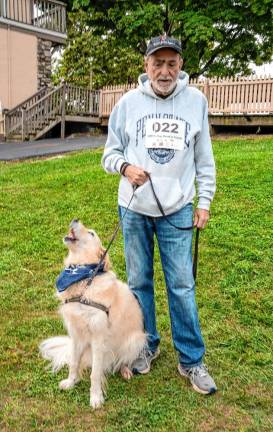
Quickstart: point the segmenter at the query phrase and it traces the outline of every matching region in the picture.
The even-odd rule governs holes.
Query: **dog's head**
[[[68,257],[65,260],[65,266],[74,265],[80,265],[98,263],[105,251],[100,240],[100,239],[94,230],[86,228],[79,220],[75,219],[71,222],[69,231],[67,236],[65,236],[63,240],[65,245],[68,247],[69,251]],[[104,260],[104,270],[107,271],[110,269],[110,262],[108,254],[107,254]]]

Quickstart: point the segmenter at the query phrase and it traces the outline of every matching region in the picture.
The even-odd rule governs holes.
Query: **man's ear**
[[[148,57],[145,57],[144,60],[144,69],[147,74],[148,61]]]
[[[183,60],[181,57],[180,62],[180,71],[182,68],[183,64]]]

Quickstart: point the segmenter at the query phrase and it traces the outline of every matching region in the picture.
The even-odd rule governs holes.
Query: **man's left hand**
[[[194,226],[198,227],[196,228],[204,229],[209,219],[209,212],[208,210],[196,208],[194,215]]]

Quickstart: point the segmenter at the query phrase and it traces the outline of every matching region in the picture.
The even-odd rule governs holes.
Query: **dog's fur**
[[[62,390],[72,388],[80,379],[81,371],[91,367],[90,405],[95,409],[103,405],[105,392],[104,379],[106,373],[120,370],[125,379],[131,378],[132,374],[130,368],[133,362],[139,355],[146,344],[146,336],[143,329],[143,320],[140,308],[136,299],[126,284],[117,279],[115,275],[110,269],[110,264],[108,254],[104,262],[104,273],[95,277],[90,286],[86,288],[87,279],[69,286],[65,291],[57,294],[62,303],[67,299],[81,295],[86,299],[102,304],[109,309],[109,316],[103,311],[94,307],[74,302],[63,304],[60,308],[69,336],[53,337],[42,342],[40,350],[43,357],[51,361],[53,371],[56,372],[66,364],[70,367],[68,378],[60,382],[59,386]],[[104,251],[100,240],[94,230],[90,230],[77,220],[71,222],[69,234],[63,239],[69,250],[68,256],[65,260],[65,266],[98,263]]]

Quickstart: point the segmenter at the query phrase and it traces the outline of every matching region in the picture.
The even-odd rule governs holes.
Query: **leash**
[[[105,250],[93,272],[91,277],[89,277],[86,285],[85,289],[91,285],[93,280],[97,274],[112,244],[116,237],[121,226],[123,220],[127,212],[134,197],[136,189],[138,188],[138,185],[134,185],[132,195],[123,215],[119,220],[116,226],[113,234],[106,249]],[[153,194],[158,207],[162,215],[167,222],[176,229],[186,231],[193,230],[195,226],[181,227],[177,226],[170,221],[165,213],[160,201],[155,191],[153,183],[151,177],[149,173],[145,172],[150,182]],[[78,302],[82,304],[94,307],[106,312],[107,316],[109,315],[109,308],[101,304],[85,299],[83,299],[81,295],[80,297],[74,297],[70,299],[66,299],[64,304],[72,302]],[[193,271],[193,275],[195,282],[197,277],[198,254],[199,244],[199,234],[200,230],[197,227],[194,245]]]
[[[98,272],[100,267],[102,264],[112,244],[115,239],[122,224],[122,222],[126,214],[133,199],[137,186],[133,186],[133,192],[128,205],[125,210],[124,214],[120,219],[116,226],[113,234],[108,245],[103,254],[97,266],[94,270],[92,277],[88,278],[89,279],[86,286],[87,287],[91,285],[92,281]]]
[[[110,248],[118,233],[119,229],[133,199],[137,186],[133,186],[133,192],[131,198],[123,216],[120,219],[116,226],[113,234],[108,245],[100,259],[99,263],[98,263],[93,272],[91,277],[88,278],[87,283],[85,287],[85,289],[89,287],[92,283],[93,280],[99,271]],[[85,299],[81,296],[77,296],[79,297],[74,297],[65,300],[64,304],[70,303],[72,302],[76,302],[99,309],[105,312],[109,318],[109,307],[108,309],[105,305],[86,299]]]
[[[153,183],[150,174],[151,173],[145,172],[150,182],[151,188],[156,202],[159,210],[164,218],[170,225],[179,230],[187,231],[195,229],[194,225],[193,225],[186,227],[180,227],[174,224],[170,221],[165,213],[160,201],[155,191]],[[198,259],[199,239],[200,229],[196,227],[196,233],[194,245],[194,249],[193,268],[193,277],[196,282],[197,274]]]

